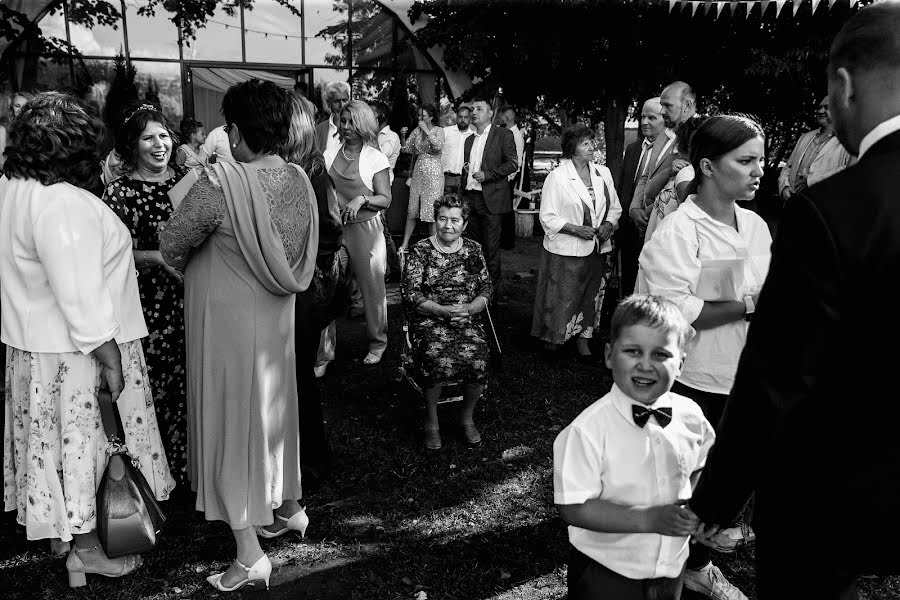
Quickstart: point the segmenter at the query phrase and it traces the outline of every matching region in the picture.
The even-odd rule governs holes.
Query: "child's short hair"
[[[634,294],[627,297],[619,304],[614,313],[611,320],[610,343],[614,343],[624,327],[640,324],[645,324],[651,327],[664,329],[666,331],[673,331],[677,334],[679,347],[684,352],[690,337],[690,326],[681,312],[675,304],[660,296]]]

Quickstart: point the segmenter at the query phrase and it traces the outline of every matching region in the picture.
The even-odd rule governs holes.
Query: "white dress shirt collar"
[[[881,123],[871,130],[861,141],[859,149],[858,159],[862,159],[865,153],[876,143],[885,137],[899,130],[900,130],[900,115],[897,115]]]
[[[614,383],[610,391],[612,402],[620,414],[629,422],[638,427],[638,425],[634,423],[632,405],[638,405],[643,406],[649,409],[658,409],[664,407],[672,407],[672,400],[669,392],[667,392],[655,400],[652,404],[648,405],[635,401],[629,397]]]

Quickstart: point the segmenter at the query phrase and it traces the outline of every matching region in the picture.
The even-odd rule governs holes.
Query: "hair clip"
[[[155,106],[150,104],[142,104],[138,107],[124,120],[123,125],[127,124],[136,114],[138,112],[144,110],[158,113],[161,111]]]

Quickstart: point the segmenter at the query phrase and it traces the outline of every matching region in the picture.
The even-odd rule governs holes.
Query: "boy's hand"
[[[693,534],[700,524],[699,518],[688,508],[682,504],[670,504],[651,507],[647,509],[648,516],[649,532],[670,536],[687,536]]]

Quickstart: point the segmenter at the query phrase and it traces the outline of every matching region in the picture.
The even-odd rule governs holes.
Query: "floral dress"
[[[454,383],[482,383],[486,382],[489,351],[484,327],[477,316],[464,323],[455,323],[429,315],[418,314],[414,308],[428,299],[442,305],[470,303],[478,296],[483,296],[489,300],[493,289],[480,245],[464,237],[462,246],[458,251],[446,254],[436,249],[429,237],[411,247],[407,260],[402,292],[408,308],[414,362],[424,387]]]
[[[149,336],[142,341],[160,430],[172,473],[178,483],[185,483],[187,478],[187,430],[185,372],[185,348],[183,303],[184,287],[161,268],[155,267],[139,273],[138,279],[141,301]],[[149,182],[122,177],[107,185],[103,198],[130,230],[135,250],[159,250],[159,227],[167,221],[173,209],[167,193],[187,172],[187,168],[175,166],[175,176],[163,182]]]
[[[408,218],[417,218],[429,223],[434,222],[434,216],[433,203],[443,196],[444,178],[441,156],[444,140],[444,133],[442,128],[435,126],[427,136],[423,135],[421,129],[417,128],[410,136],[405,147],[418,156],[412,173],[408,208],[407,214]]]

